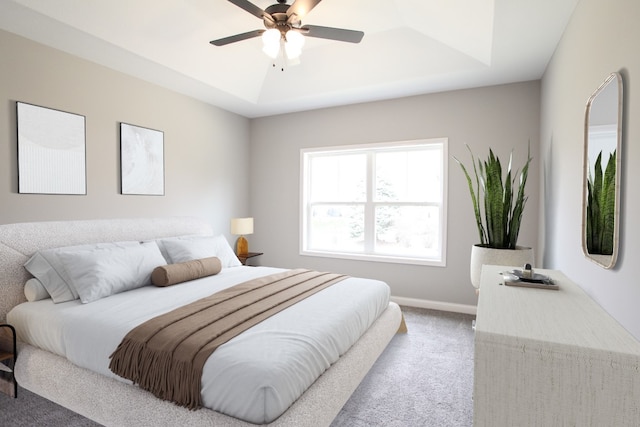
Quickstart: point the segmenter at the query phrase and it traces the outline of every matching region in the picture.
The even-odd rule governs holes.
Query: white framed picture
[[[57,194],[86,195],[86,154],[85,131],[85,116],[21,102],[17,102],[18,182],[18,192],[24,194]]]
[[[163,144],[164,133],[160,131],[124,123],[120,123],[121,157],[121,191],[123,195],[164,195],[164,149]]]

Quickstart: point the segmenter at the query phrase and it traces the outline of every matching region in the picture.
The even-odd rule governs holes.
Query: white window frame
[[[395,263],[424,265],[446,267],[447,239],[448,151],[448,138],[432,138],[416,140],[395,142],[364,144],[300,149],[300,181],[299,254],[305,256],[323,257]],[[435,258],[381,255],[369,252],[361,253],[351,253],[332,251],[311,250],[306,248],[306,243],[308,238],[307,215],[311,206],[307,198],[310,175],[309,158],[314,154],[343,154],[372,151],[380,152],[391,149],[416,147],[436,144],[441,146],[442,162],[441,200],[439,213],[440,217],[440,258]],[[410,205],[433,206],[433,203],[423,203],[399,202],[398,204]],[[373,173],[369,165],[368,180],[370,186],[373,177]],[[372,238],[370,229],[365,235],[365,239]],[[366,205],[373,204],[372,200],[367,200]]]

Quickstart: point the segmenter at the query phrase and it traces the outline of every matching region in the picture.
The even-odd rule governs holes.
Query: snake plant
[[[616,153],[614,149],[609,158],[604,173],[602,170],[602,150],[596,159],[593,176],[590,170],[587,185],[586,235],[588,253],[593,254],[611,255],[613,252],[613,243],[615,219],[615,206],[616,190],[615,186],[616,162]]]
[[[502,249],[516,249],[516,245],[520,228],[523,212],[528,198],[525,194],[525,188],[531,159],[529,146],[526,163],[520,172],[512,172],[512,154],[510,155],[509,162],[504,179],[502,167],[499,159],[490,148],[488,158],[484,161],[475,158],[471,148],[467,145],[473,163],[474,181],[462,162],[454,157],[455,161],[461,166],[467,180],[473,206],[481,246]]]

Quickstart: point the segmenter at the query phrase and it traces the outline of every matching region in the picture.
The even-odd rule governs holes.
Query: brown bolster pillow
[[[156,267],[153,271],[151,277],[152,283],[156,286],[163,287],[216,274],[221,271],[221,263],[219,258],[215,257],[209,257],[180,263],[172,264]]]

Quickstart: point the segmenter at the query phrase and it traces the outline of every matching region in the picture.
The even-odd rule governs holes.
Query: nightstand
[[[264,253],[260,252],[248,252],[247,254],[243,255],[237,255],[238,258],[242,264],[243,265],[247,265],[247,260],[250,258],[256,257],[261,255]]]
[[[0,392],[4,393],[12,397],[17,397],[17,383],[15,379],[14,372],[16,357],[16,334],[13,326],[6,324],[0,324]]]

